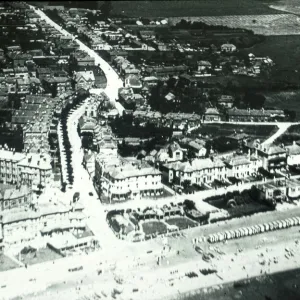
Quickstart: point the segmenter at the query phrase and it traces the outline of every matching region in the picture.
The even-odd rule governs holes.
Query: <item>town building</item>
[[[31,188],[25,185],[18,185],[17,187],[9,185],[3,185],[2,183],[1,187],[0,198],[0,210],[1,212],[12,209],[24,207],[33,201],[32,200],[33,194]]]
[[[184,151],[177,142],[173,142],[173,143],[167,145],[158,151],[155,157],[156,162],[161,163],[166,163],[178,161],[182,161],[184,157]]]
[[[219,111],[217,110],[219,109],[213,108],[207,108],[204,117],[204,121],[211,122],[217,122],[221,121],[221,115]]]
[[[227,177],[226,167],[223,161],[219,159],[203,158],[205,159],[195,159],[191,161],[183,162],[175,162],[164,165],[164,166],[168,171],[168,178],[170,183],[182,185],[186,181],[191,184],[195,184],[199,185],[212,183],[215,179],[216,180],[224,181]]]
[[[287,156],[287,165],[291,166],[295,165],[296,166],[300,165],[300,146],[293,142],[293,144],[289,146],[286,146]]]
[[[260,144],[262,145],[258,145],[256,149],[257,157],[262,160],[262,167],[266,170],[272,173],[284,170],[286,169],[287,161],[287,153],[286,149],[283,148],[273,144],[265,144],[267,145]]]
[[[262,166],[262,161],[261,161],[254,156],[245,155],[241,155],[239,156],[235,156],[231,157],[225,161],[226,166],[227,170],[227,176],[230,177],[234,177],[238,179],[243,179],[252,176],[256,176],[259,168]]]
[[[236,51],[237,49],[235,45],[227,43],[228,44],[225,44],[221,45],[221,50],[222,52],[231,53]]]
[[[163,193],[163,186],[161,182],[162,176],[161,172],[144,162],[135,161],[131,162],[117,161],[117,162],[112,159],[103,166],[103,160],[101,160],[101,156],[97,156],[95,163],[95,177],[100,176],[100,188],[98,191],[111,200],[116,201],[122,201],[128,199],[139,199],[145,197],[155,197]]]
[[[91,89],[94,86],[95,82],[95,77],[93,71],[79,71],[81,72],[76,72],[75,77],[74,75],[75,85],[76,90],[82,89],[87,90]]]
[[[16,208],[8,210],[2,213],[2,219],[0,222],[2,226],[4,246],[8,248],[13,247],[16,249],[29,245],[34,242],[37,242],[45,247],[49,237],[57,233],[72,232],[76,233],[86,231],[86,221],[82,212],[83,208],[79,206],[75,203],[70,205],[66,205],[59,202],[49,202],[47,203],[41,203],[37,205],[28,206],[26,209],[22,208]]]
[[[29,186],[34,190],[38,190],[43,187],[50,184],[52,181],[52,173],[51,158],[48,154],[21,153],[4,149],[0,149],[0,179],[2,183],[9,184],[24,184]]]
[[[230,122],[263,122],[278,121],[282,120],[285,116],[284,111],[282,110],[267,110],[263,109],[263,108],[259,110],[257,109],[242,109],[232,108],[227,110],[228,120]]]
[[[234,99],[233,96],[229,95],[221,95],[218,99],[218,105],[219,105],[226,108],[232,108],[234,103]]]
[[[300,186],[299,181],[298,181],[294,179],[286,179],[282,180],[275,180],[272,182],[268,182],[263,184],[257,185],[252,189],[254,189],[257,200],[262,200],[280,202],[287,200],[298,200],[300,197]]]

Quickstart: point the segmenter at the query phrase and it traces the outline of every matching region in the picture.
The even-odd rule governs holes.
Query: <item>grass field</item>
[[[170,17],[193,16],[208,16],[239,15],[254,14],[252,15],[273,14],[281,13],[276,10],[269,8],[268,5],[256,0],[204,0],[176,1],[112,1],[113,10],[112,13],[117,14],[121,14],[133,17]]]
[[[264,93],[264,94],[266,98],[265,106],[268,106],[281,109],[285,109],[294,110],[296,113],[296,120],[300,120],[300,93],[299,89],[294,91],[286,91],[278,92]]]
[[[252,47],[245,50],[244,51],[248,53],[252,53],[258,56],[269,56],[275,63],[278,68],[294,70],[299,69],[300,63],[300,35],[287,35],[283,36],[267,36],[264,42],[257,44]],[[299,34],[300,34],[299,25],[298,27]]]
[[[36,264],[44,262],[51,261],[61,258],[63,257],[50,249],[48,248],[42,248],[38,250],[37,249],[36,253],[21,254],[21,262],[25,264],[30,265]],[[18,255],[16,258],[19,259]]]
[[[167,231],[167,227],[164,223],[157,221],[151,221],[142,224],[143,230],[146,235],[149,235],[157,233],[159,234],[166,233]]]
[[[177,226],[180,230],[190,228],[188,227],[193,227],[197,226],[197,223],[184,217],[176,217],[166,220],[166,223],[170,224],[168,225],[173,225]]]
[[[277,35],[299,35],[299,25],[300,19],[298,16],[283,12],[276,14],[269,14],[259,15],[248,13],[243,14],[227,15],[225,14],[220,16],[218,15],[213,15],[193,17],[189,18],[191,22],[192,21],[200,21],[210,25],[219,25],[226,26],[232,28],[241,28],[251,30],[255,33],[258,34],[270,36]],[[171,19],[171,23],[178,23],[181,19],[180,17],[176,17]]]
[[[14,269],[18,267],[18,264],[17,264],[9,258],[3,254],[0,254],[0,272],[5,271],[12,269]]]

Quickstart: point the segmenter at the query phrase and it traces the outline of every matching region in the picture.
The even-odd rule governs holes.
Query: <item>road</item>
[[[186,248],[186,252],[179,255],[168,257],[169,265],[165,259],[160,267],[156,265],[154,256],[150,256],[147,265],[136,268],[134,266],[124,265],[113,272],[105,272],[100,276],[95,275],[87,276],[79,273],[70,278],[67,284],[57,284],[46,293],[25,297],[25,299],[32,299],[47,300],[54,297],[58,299],[71,299],[79,280],[83,280],[80,293],[78,291],[77,300],[80,295],[91,295],[93,292],[110,294],[113,288],[121,289],[123,296],[119,299],[129,299],[124,296],[130,294],[131,299],[162,299],[166,297],[176,296],[178,292],[182,293],[200,288],[223,284],[244,278],[258,276],[262,273],[272,273],[280,271],[293,269],[299,267],[300,255],[299,246],[295,244],[295,240],[299,239],[299,227],[296,227],[287,229],[239,239],[230,241],[226,244],[215,244],[211,246],[205,242],[200,245],[206,251],[211,251],[215,256],[210,263],[203,261],[201,256],[194,250],[191,244]],[[213,268],[217,270],[219,276],[213,275],[205,276],[200,274],[198,269]],[[115,283],[114,274],[118,274],[125,281],[121,285]],[[190,279],[184,275],[192,270],[199,275],[194,279]],[[294,256],[287,259],[285,256],[287,247],[294,251]],[[214,249],[217,245],[225,254],[219,255]],[[266,262],[266,265],[260,265],[259,261],[262,254]],[[138,287],[139,291],[136,293],[132,293],[132,287]],[[274,257],[278,257],[278,263],[273,262]],[[244,249],[242,253],[236,252],[239,248]]]
[[[103,71],[106,77],[107,81],[107,85],[104,91],[109,98],[112,103],[113,103],[121,116],[123,114],[124,108],[120,103],[116,101],[118,98],[118,89],[123,86],[123,82],[118,75],[108,63],[103,59],[94,51],[81,42],[76,37],[65,30],[60,26],[52,20],[43,12],[39,9],[35,8],[36,7],[29,5],[33,10],[34,8],[36,13],[40,16],[42,20],[44,20],[62,34],[66,36],[71,36],[76,43],[79,44],[81,50],[85,51],[87,54],[95,59],[95,65],[100,65],[100,67]],[[101,91],[99,88],[98,92],[101,93]],[[93,90],[97,92],[97,89]]]

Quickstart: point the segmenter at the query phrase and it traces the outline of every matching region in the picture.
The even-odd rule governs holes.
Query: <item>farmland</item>
[[[276,14],[281,13],[276,10],[269,8],[266,4],[253,0],[208,0],[191,0],[189,1],[113,1],[112,4],[113,7],[112,14],[121,14],[125,16],[134,17],[178,17],[201,16],[209,16],[213,15],[217,16],[230,15],[242,15],[251,14],[255,15],[270,14]]]
[[[251,30],[255,33],[269,36],[272,35],[298,35],[299,31],[300,17],[286,13],[276,14],[257,15],[248,13],[244,15],[240,14],[234,15],[226,15],[220,16],[214,15],[202,16],[191,18],[187,18],[191,21],[198,21],[203,22],[209,25],[219,25],[226,26],[232,28],[241,28]],[[174,24],[180,22],[181,18],[177,17],[175,18],[171,18],[171,22]]]

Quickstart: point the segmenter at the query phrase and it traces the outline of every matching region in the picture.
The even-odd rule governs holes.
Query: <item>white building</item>
[[[26,153],[22,153],[1,149],[0,150],[0,180],[4,183],[10,183],[14,184],[19,183],[25,184],[30,186],[34,189],[38,189],[40,184],[44,187],[52,182],[53,176],[52,172],[51,159],[50,155],[46,154]]]
[[[293,142],[293,145],[291,145],[286,147],[287,153],[287,165],[291,166],[292,165],[300,165],[300,146]]]
[[[243,155],[244,156],[239,156],[233,157],[229,159],[226,161],[227,171],[227,176],[229,177],[233,177],[241,179],[243,179],[253,175],[257,173],[258,169],[258,168],[262,166],[262,161],[253,156],[251,157]]]
[[[225,164],[221,160],[217,159],[203,158],[205,159],[194,159],[193,161],[183,162],[176,162],[164,165],[169,170],[169,182],[177,183],[181,185],[184,181],[188,181],[192,184],[200,185],[210,183],[217,179],[218,180],[223,180],[227,177]]]
[[[230,53],[236,51],[237,49],[235,45],[231,44],[225,44],[221,45],[221,51]]]
[[[70,231],[85,230],[86,226],[85,218],[82,212],[82,208],[76,209],[76,206],[65,205],[58,203],[44,203],[39,205],[36,209],[27,209],[29,210],[15,208],[7,211],[2,215],[2,227],[4,244],[9,247],[17,245],[29,246],[31,242],[37,239],[41,239],[43,237],[48,237],[57,232]]]
[[[139,199],[143,197],[154,197],[160,195],[163,191],[163,186],[161,181],[162,177],[161,172],[145,163],[136,161],[133,162],[123,161],[113,164],[113,159],[105,165],[99,165],[99,161],[97,158],[96,161],[95,176],[101,176],[100,180],[101,182],[101,190],[102,194],[112,200],[120,201],[128,199]],[[101,169],[99,175],[99,169]]]

